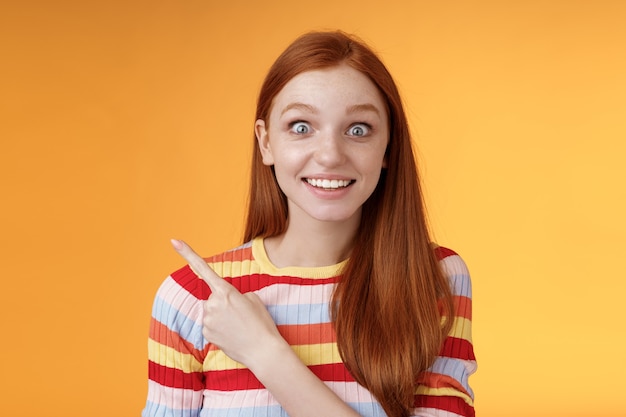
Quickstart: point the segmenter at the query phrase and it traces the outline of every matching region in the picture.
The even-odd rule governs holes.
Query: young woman
[[[471,341],[471,286],[466,266],[456,253],[433,244],[429,236],[407,122],[396,84],[378,57],[362,42],[341,32],[317,32],[304,35],[287,48],[270,69],[258,97],[249,209],[243,246],[204,260],[182,241],[172,241],[172,245],[190,264],[169,276],[158,291],[153,309],[149,345],[149,393],[143,416],[446,416],[474,416],[473,395],[467,380],[476,368]]]

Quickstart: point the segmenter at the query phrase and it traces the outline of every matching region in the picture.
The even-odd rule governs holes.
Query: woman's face
[[[274,98],[268,120],[257,120],[255,130],[265,165],[273,165],[278,183],[288,200],[290,222],[314,220],[328,222],[354,221],[358,224],[362,205],[374,191],[385,163],[385,153],[389,136],[388,116],[383,98],[376,87],[365,75],[346,65],[304,72],[291,79]]]

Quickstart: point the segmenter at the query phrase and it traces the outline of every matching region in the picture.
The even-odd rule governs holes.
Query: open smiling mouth
[[[307,178],[302,180],[306,181],[310,185],[314,187],[319,188],[326,190],[335,190],[345,188],[355,182],[354,180],[337,180],[319,179],[315,179]]]

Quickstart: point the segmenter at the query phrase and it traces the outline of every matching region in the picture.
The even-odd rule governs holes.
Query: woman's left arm
[[[469,377],[476,371],[477,366],[473,348],[471,328],[472,320],[472,288],[469,272],[466,265],[459,255],[450,250],[442,248],[437,248],[440,259],[440,263],[450,283],[453,294],[455,310],[452,318],[453,326],[445,341],[440,353],[431,367],[425,372],[420,375],[415,400],[414,416],[433,417],[454,417],[458,416],[475,417],[474,402],[474,394],[468,382]]]

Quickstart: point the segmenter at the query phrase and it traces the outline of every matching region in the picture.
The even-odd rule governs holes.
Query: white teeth
[[[347,187],[351,182],[350,180],[339,180],[317,179],[313,179],[307,178],[306,180],[310,185],[321,188],[328,189],[335,189]]]

